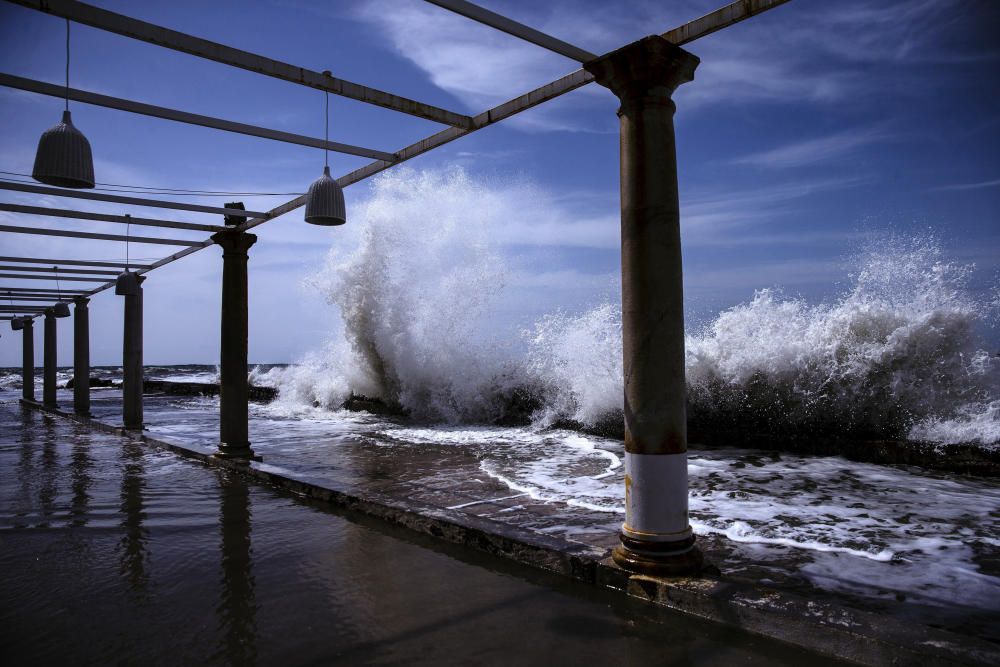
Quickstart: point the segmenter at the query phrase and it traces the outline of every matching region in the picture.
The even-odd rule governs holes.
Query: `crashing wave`
[[[311,281],[341,311],[345,332],[293,368],[271,371],[284,399],[337,409],[354,394],[378,398],[421,420],[454,423],[502,423],[530,419],[541,425],[571,422],[591,428],[622,422],[621,306],[607,302],[581,314],[554,313],[542,318],[518,340],[505,340],[490,330],[489,311],[504,287],[507,268],[490,234],[510,215],[510,206],[458,169],[446,172],[387,174],[375,180],[373,195],[361,212],[363,235],[359,248],[346,257],[332,251],[325,269]],[[1000,441],[1000,359],[981,349],[977,331],[995,315],[996,304],[975,299],[966,285],[972,268],[945,261],[934,237],[886,240],[861,255],[846,292],[828,303],[811,304],[773,289],[759,289],[751,300],[722,312],[700,332],[690,332],[686,341],[689,415],[692,424],[781,434],[833,433],[862,438],[911,438],[945,443],[968,442],[989,446]]]

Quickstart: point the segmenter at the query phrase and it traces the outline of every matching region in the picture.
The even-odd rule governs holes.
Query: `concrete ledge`
[[[630,574],[611,562],[609,551],[499,523],[456,510],[429,505],[354,484],[325,480],[310,480],[267,463],[248,463],[215,457],[207,450],[155,438],[149,435],[22,399],[21,405],[66,418],[96,430],[141,441],[214,466],[239,472],[274,487],[396,524],[415,531],[605,588],[616,590],[637,599],[864,665],[1000,665],[1000,646],[985,641],[842,606],[820,599],[809,599],[760,586],[751,586],[708,573],[698,578],[667,579]]]

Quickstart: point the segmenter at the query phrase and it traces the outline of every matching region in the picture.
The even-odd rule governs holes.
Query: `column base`
[[[218,449],[213,455],[214,457],[224,459],[263,462],[263,457],[254,453],[249,442],[236,444],[221,443]]]
[[[612,556],[614,562],[624,569],[634,573],[658,576],[686,576],[698,574],[704,568],[704,556],[695,543],[694,536],[678,542],[652,542],[636,540],[620,533],[621,544],[613,549]]]

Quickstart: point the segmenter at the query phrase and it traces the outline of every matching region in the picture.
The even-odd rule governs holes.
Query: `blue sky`
[[[695,79],[675,94],[688,319],[692,326],[772,285],[813,300],[834,298],[848,278],[851,257],[876,237],[936,232],[948,259],[977,264],[969,285],[983,294],[996,285],[1000,260],[1000,37],[1000,6],[990,0],[885,2],[796,0],[688,46],[702,61]],[[499,202],[505,221],[494,238],[512,272],[494,317],[521,325],[557,308],[575,312],[615,296],[618,267],[618,184],[616,99],[594,84],[407,163],[410,169],[435,173],[458,165]],[[203,2],[94,2],[104,8],[457,111],[474,114],[578,68],[576,63],[416,0]],[[320,151],[73,103],[74,120],[92,142],[98,182],[176,188],[279,193],[302,192],[323,168]],[[323,136],[323,93],[73,24],[73,87],[312,136]],[[308,283],[332,248],[346,254],[360,242],[360,221],[335,230],[308,226],[297,212],[260,227],[251,260],[251,362],[292,362],[338,331],[338,315]],[[146,363],[216,362],[218,356],[219,250],[211,248],[155,272],[146,283]],[[599,54],[698,17],[725,2],[594,2],[567,0],[546,3],[490,0],[480,4]],[[59,84],[63,75],[64,21],[5,3],[0,4],[0,70]],[[392,152],[442,128],[433,123],[331,96],[331,139]],[[60,100],[0,88],[0,171],[30,173],[37,136],[59,119]],[[116,244],[4,234],[1,254],[119,259],[125,251]],[[118,363],[121,349],[121,299],[104,292],[91,305],[93,363]],[[0,345],[0,366],[20,364],[20,342],[5,328]],[[199,198],[212,205],[239,198],[260,211],[290,196]],[[46,205],[123,213],[121,206],[51,198]],[[370,182],[347,188],[349,216],[373,196]],[[2,214],[5,223],[68,227],[79,223]],[[338,176],[366,163],[362,158],[331,154],[332,171]],[[132,208],[134,214],[205,222],[205,216]],[[71,364],[71,328],[66,319],[60,330],[60,361]],[[163,246],[140,246],[132,254],[156,258],[171,251]],[[5,191],[2,202],[38,201]],[[86,226],[121,234],[120,224]]]

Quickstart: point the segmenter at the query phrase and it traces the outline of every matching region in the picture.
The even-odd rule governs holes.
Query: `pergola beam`
[[[172,209],[237,217],[248,218],[266,216],[265,212],[248,211],[240,209],[234,209],[153,199],[149,199],[51,187],[22,183],[0,181],[0,189],[37,194],[119,203],[146,207]]]
[[[59,273],[82,274],[114,276],[119,272],[103,270],[93,270],[66,268],[59,268]],[[27,267],[16,265],[0,265],[0,271],[8,271],[39,272],[53,272],[53,268],[49,267]]]
[[[739,0],[728,5],[678,27],[661,34],[663,38],[679,46],[683,45],[776,7],[791,0]]]
[[[203,242],[165,238],[130,236],[51,229],[23,227],[8,225],[0,225],[0,232],[16,233],[89,239],[139,243],[201,247],[212,244]]]
[[[18,274],[0,273],[0,278],[16,279],[35,280],[44,281],[55,280],[77,282],[103,282],[110,279],[105,277],[83,277],[63,276],[58,274],[34,275],[24,275]]]
[[[45,296],[19,296],[13,298],[16,303],[11,304],[9,299],[5,305],[17,307],[19,302],[53,302],[58,301],[58,297],[53,295]]]
[[[391,153],[265,128],[223,119],[133,101],[47,83],[0,72],[0,85],[60,98],[68,97],[75,101],[164,119],[293,144],[331,150],[337,152],[391,162],[395,159]]]
[[[29,288],[4,286],[0,288],[0,297],[13,296],[24,294],[35,296],[57,296],[60,294],[64,294],[82,295],[88,292],[84,290],[60,289],[40,288],[31,287]]]
[[[551,36],[528,26],[464,0],[424,0],[430,3],[451,11],[472,20],[582,63],[596,59],[597,55]]]
[[[120,262],[106,261],[77,260],[65,259],[37,258],[13,257],[4,257],[0,256],[0,261],[7,262],[15,262],[54,265],[60,266],[64,265],[93,266],[119,268],[148,269],[151,265],[144,265]]]
[[[33,215],[56,217],[136,225],[196,231],[214,232],[227,230],[225,226],[199,224],[129,216],[98,213],[12,204],[0,203],[0,211],[5,211]]]
[[[103,30],[231,66],[265,75],[436,122],[457,127],[467,127],[470,120],[468,116],[423,103],[252,53],[200,38],[72,0],[8,0],[16,4]]]

